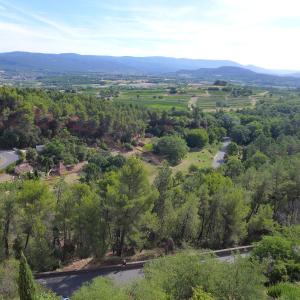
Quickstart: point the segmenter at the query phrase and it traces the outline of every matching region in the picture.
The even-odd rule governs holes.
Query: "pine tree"
[[[34,280],[32,273],[25,257],[23,253],[21,253],[20,263],[19,268],[19,280],[18,278],[19,292],[20,300],[36,300],[36,294]]]

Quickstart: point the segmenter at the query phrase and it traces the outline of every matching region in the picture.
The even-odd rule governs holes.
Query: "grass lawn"
[[[188,153],[181,163],[176,166],[171,167],[174,174],[179,171],[186,173],[190,170],[189,169],[190,165],[194,165],[201,169],[208,168],[212,167],[212,162],[214,157],[220,148],[220,144],[216,144],[212,145],[208,145],[203,149],[199,151],[192,151]],[[149,177],[150,182],[153,183],[154,179],[158,173],[159,166],[145,160],[142,160],[145,169]]]
[[[184,173],[188,172],[189,168],[192,164],[196,166],[200,169],[206,168],[210,168],[212,166],[212,162],[215,155],[218,151],[221,145],[217,144],[213,144],[215,145],[210,145],[206,147],[200,151],[193,151],[188,153],[181,163],[176,166],[172,168],[175,173],[179,171],[186,172]]]

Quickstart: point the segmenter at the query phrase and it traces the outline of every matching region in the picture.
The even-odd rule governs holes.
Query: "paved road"
[[[48,288],[52,290],[57,294],[64,297],[70,297],[72,293],[81,287],[85,283],[91,282],[95,278],[100,276],[104,276],[110,278],[114,281],[119,285],[123,285],[131,282],[143,276],[143,272],[142,269],[134,269],[130,270],[124,270],[108,272],[106,271],[92,271],[84,274],[61,276],[42,279],[38,279],[38,282],[42,284]]]
[[[18,155],[14,152],[16,151],[0,151],[0,170],[4,169],[9,165],[15,162],[19,159]]]
[[[48,288],[52,290],[59,295],[65,297],[71,297],[72,293],[81,287],[85,283],[91,282],[95,278],[101,276],[109,277],[119,285],[123,285],[131,282],[139,278],[143,277],[143,268],[127,270],[122,270],[121,267],[119,271],[96,271],[91,270],[90,272],[73,275],[61,276],[39,279],[38,278],[38,282],[42,284]],[[233,262],[234,258],[233,254],[228,256],[220,257],[216,258],[222,261]],[[245,256],[248,254],[241,254],[241,256]]]
[[[228,146],[231,142],[230,138],[226,138],[223,143],[222,146],[221,150],[215,155],[212,165],[213,168],[216,169],[220,167],[224,162],[224,158],[227,151]]]

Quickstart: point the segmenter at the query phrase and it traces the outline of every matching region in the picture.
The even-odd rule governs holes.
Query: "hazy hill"
[[[90,72],[113,73],[121,73],[155,74],[171,72],[175,72],[182,69],[193,70],[201,68],[217,68],[223,66],[242,66],[232,61],[222,60],[204,60],[182,59],[163,57],[123,57],[101,56],[70,54],[49,54],[20,52],[12,52],[8,53],[0,53],[0,70],[13,71],[26,71],[49,72],[61,73],[66,72]]]
[[[188,79],[207,80],[212,81],[219,79],[241,83],[244,83],[257,85],[280,86],[289,86],[293,87],[295,86],[300,87],[300,78],[289,76],[278,76],[269,74],[265,74],[257,73],[253,71],[240,67],[236,67],[224,66],[225,67],[213,68],[203,68],[196,70],[181,70],[177,72],[177,76],[182,77]]]

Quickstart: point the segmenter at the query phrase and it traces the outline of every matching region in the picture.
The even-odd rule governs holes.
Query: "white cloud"
[[[0,21],[0,51],[19,50],[41,52],[76,52],[84,54],[133,55],[143,56],[158,55],[181,57],[220,59],[230,59],[246,64],[254,64],[270,68],[300,69],[300,62],[298,58],[300,47],[298,40],[300,29],[297,25],[289,26],[280,26],[275,22],[279,19],[299,19],[300,27],[300,4],[295,0],[280,1],[276,0],[254,0],[250,1],[232,0],[211,0],[211,6],[206,8],[188,1],[175,6],[148,4],[144,5],[118,6],[106,5],[107,15],[102,15],[97,18],[80,17],[80,27],[76,26],[61,19],[28,9],[24,10],[10,4],[5,6],[9,11],[4,14],[0,12],[1,19],[6,16],[10,21]],[[109,14],[109,11],[119,12]]]

